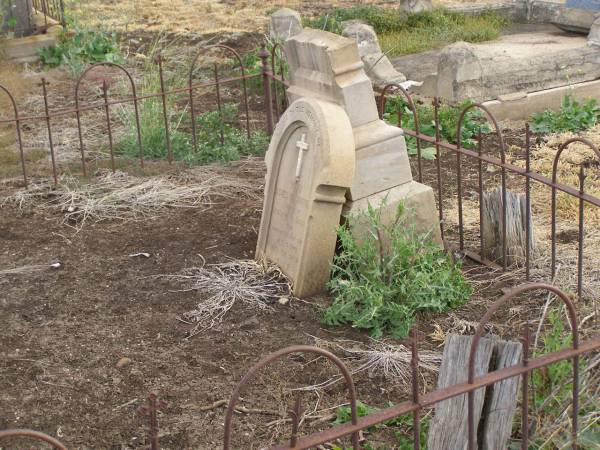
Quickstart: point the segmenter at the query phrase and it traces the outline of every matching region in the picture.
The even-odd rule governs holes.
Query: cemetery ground
[[[218,179],[206,192],[206,202],[194,208],[168,208],[150,212],[143,220],[88,221],[82,226],[65,220],[66,210],[43,197],[20,205],[5,203],[0,214],[0,267],[22,270],[0,275],[3,311],[0,336],[3,343],[1,388],[3,409],[1,428],[31,427],[59,437],[70,448],[141,448],[146,441],[146,423],[136,412],[152,390],[168,403],[159,416],[162,448],[219,448],[222,436],[223,404],[240,378],[261,356],[291,344],[318,344],[346,358],[353,350],[376,346],[367,335],[348,326],[332,327],[322,326],[319,306],[329,303],[327,296],[279,303],[273,299],[273,312],[262,312],[238,302],[220,323],[187,339],[194,326],[177,320],[208,297],[201,291],[182,291],[185,286],[157,276],[182,273],[184,269],[253,258],[261,212],[264,169],[261,158],[251,158],[229,164],[171,171],[171,176],[193,186],[209,179]],[[286,435],[289,425],[284,421],[295,394],[288,389],[323,382],[337,373],[322,360],[298,356],[267,371],[243,397],[245,411],[236,416],[235,447],[246,448],[258,441],[265,445]],[[516,279],[465,260],[464,272],[475,291],[469,303],[448,314],[421,314],[417,319],[422,354],[440,355],[445,334],[470,332],[489,306]],[[411,391],[405,382],[372,369],[355,375],[360,401],[371,407],[381,407],[407,399]],[[335,408],[347,402],[342,382],[325,389],[304,393],[304,404],[314,409],[303,431],[326,428],[335,417]],[[539,321],[539,301],[531,300],[501,312],[493,319],[492,332],[503,337],[516,339],[525,320]],[[407,421],[365,434],[372,444],[392,448],[411,422]],[[435,373],[424,369],[424,390],[435,386]],[[146,170],[164,173],[149,178],[156,181],[164,177],[165,166],[157,162]],[[573,246],[574,237],[566,234],[559,242],[561,251]],[[598,329],[592,320],[582,329],[582,337]],[[591,302],[579,304],[581,317],[590,314]],[[450,154],[443,162],[449,176],[453,170]],[[14,187],[5,183],[2,196],[14,194]],[[553,329],[560,320],[549,325],[550,335],[557,337]],[[471,188],[477,181],[467,174],[466,178]],[[557,347],[564,345],[559,329]],[[57,269],[48,266],[59,261]]]
[[[292,298],[285,289],[268,303],[273,311],[262,311],[239,302],[213,328],[196,330],[185,316],[210,296],[172,276],[188,275],[193,268],[253,259],[261,215],[264,184],[264,163],[261,156],[189,168],[178,162],[171,167],[164,161],[147,161],[143,172],[135,163],[119,158],[117,175],[110,175],[107,154],[97,155],[89,178],[80,178],[77,159],[60,161],[66,175],[56,191],[48,183],[48,159],[31,151],[28,162],[41,196],[18,196],[19,185],[9,180],[0,184],[0,285],[1,395],[0,429],[26,426],[56,436],[70,448],[141,448],[146,445],[147,424],[137,411],[152,390],[167,402],[159,414],[161,448],[219,448],[222,443],[224,404],[236,383],[261,356],[294,343],[327,347],[358,369],[364,362],[364,352],[370,348],[382,353],[386,348],[350,326],[323,326],[321,308],[332,301],[327,295],[300,300]],[[235,419],[234,448],[245,448],[277,442],[289,435],[288,410],[296,393],[289,388],[311,385],[331,379],[337,372],[321,359],[293,357],[262,375],[243,396],[242,407]],[[448,314],[418,314],[415,324],[422,342],[420,353],[438,366],[445,336],[450,333],[470,334],[483,314],[505,290],[523,280],[522,268],[505,274],[464,259],[463,273],[475,291],[469,302]],[[370,407],[382,407],[408,399],[411,391],[405,381],[373,369],[355,374],[359,400]],[[342,416],[340,406],[348,402],[342,382],[324,388],[303,391],[303,403],[310,411],[301,432],[323,429]],[[559,269],[555,282],[573,293],[576,282],[577,203],[560,202]],[[121,209],[94,210],[84,197],[96,186],[107,186],[105,194],[149,183],[166,199],[144,204],[128,203]],[[490,332],[517,341],[526,320],[538,325],[543,297],[512,305],[494,317]],[[549,238],[548,191],[540,189],[532,194],[536,237],[543,252],[534,266],[533,276],[547,279]],[[478,215],[476,166],[472,164],[464,167],[466,241],[476,245]],[[586,207],[585,280],[598,280],[599,213]],[[582,324],[581,339],[598,332],[598,321],[593,320],[599,289],[595,281],[586,285],[585,299],[577,304]],[[399,434],[408,436],[410,417],[364,434],[373,447],[396,448]],[[559,311],[543,326],[541,338],[553,351],[565,345],[568,325]],[[571,134],[541,139],[531,162],[536,170],[548,175],[556,146]],[[511,161],[522,164],[523,123],[502,123]],[[12,76],[11,89],[39,108],[39,73],[25,75],[30,82],[24,85],[18,72]],[[445,205],[448,240],[456,241],[456,187],[448,182]],[[18,177],[18,162],[8,150],[13,136],[0,129],[0,162],[17,170],[1,174],[2,178]],[[70,75],[57,69],[45,73],[56,91],[72,96]],[[537,432],[546,437],[552,434],[555,416],[536,409]],[[442,158],[443,179],[455,179],[456,157],[448,151]],[[541,388],[549,398],[562,388],[551,383],[553,374],[541,371]],[[423,366],[423,390],[435,388],[436,373]],[[596,165],[589,168],[597,174],[587,180],[590,194],[599,196],[600,188]],[[486,187],[499,184],[499,171],[486,167]],[[424,182],[434,185],[435,164],[424,163]],[[576,186],[577,172],[560,169],[568,184]],[[78,153],[74,128],[70,128],[65,141]],[[582,134],[600,144],[600,129],[596,127]],[[498,150],[490,134],[483,148],[491,153]],[[522,180],[509,179],[509,188],[522,192]],[[214,107],[214,99],[207,99],[199,107]],[[415,159],[410,158],[414,177],[418,171]],[[44,140],[44,123],[39,123],[39,134]],[[585,151],[575,150],[576,159]],[[385,343],[400,344],[386,338]]]

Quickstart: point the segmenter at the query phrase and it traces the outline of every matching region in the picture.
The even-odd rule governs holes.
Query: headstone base
[[[433,188],[414,181],[406,183],[355,201],[347,201],[342,212],[343,216],[359,214],[366,211],[369,205],[380,210],[382,223],[387,224],[394,222],[398,205],[402,202],[408,215],[407,224],[412,225],[417,233],[430,233],[434,242],[442,245],[438,216]],[[360,240],[360,236],[370,232],[366,223],[363,228],[358,222],[354,229],[355,237]]]

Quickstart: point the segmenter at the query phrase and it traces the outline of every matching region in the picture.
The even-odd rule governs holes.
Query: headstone
[[[432,10],[433,6],[431,0],[400,0],[400,9],[406,12],[411,13],[417,13]]]
[[[298,12],[289,8],[283,8],[274,12],[270,17],[269,37],[276,42],[282,42],[291,37],[301,32],[302,30],[301,16]]]
[[[592,25],[592,26],[588,35],[588,45],[593,46],[600,46],[600,17],[597,17]]]
[[[365,70],[368,76],[376,86],[382,87],[388,84],[406,82],[406,77],[395,69],[389,59],[382,51],[379,44],[378,39],[373,27],[358,20],[351,20],[342,23],[342,35],[357,42],[359,54],[365,66]]]
[[[586,8],[568,7],[561,7],[557,9],[556,16],[550,21],[556,26],[566,31],[584,34],[588,34],[594,20],[596,10]]]
[[[14,37],[20,37],[28,34],[34,29],[33,10],[29,1],[19,0],[0,1],[0,31],[14,33]]]
[[[379,118],[372,85],[364,70],[364,65],[360,58],[357,45],[353,40],[320,30],[306,29],[299,34],[287,40],[285,46],[290,76],[288,94],[291,101],[304,97],[313,97],[337,104],[345,110],[352,126],[356,151],[356,172],[347,195],[347,201],[344,207],[344,216],[365,211],[369,204],[378,209],[386,199],[381,215],[393,220],[399,202],[403,202],[413,214],[412,221],[417,231],[431,232],[434,240],[441,242],[435,199],[431,188],[413,181],[403,133],[400,128],[388,125]],[[363,232],[369,232],[366,226]]]
[[[267,170],[264,203],[256,254],[257,260],[267,260],[278,265],[282,271],[292,282],[294,296],[305,297],[324,291],[328,280],[336,242],[336,229],[339,224],[346,193],[354,178],[355,164],[354,142],[351,124],[344,110],[336,104],[312,98],[302,98],[291,104],[277,124],[266,157]]]

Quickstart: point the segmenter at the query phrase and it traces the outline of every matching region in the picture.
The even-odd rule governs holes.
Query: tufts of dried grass
[[[370,344],[364,344],[360,342],[348,340],[341,340],[333,342],[311,336],[315,342],[315,346],[329,350],[339,355],[348,367],[352,375],[367,372],[370,376],[379,375],[397,382],[403,386],[410,386],[412,377],[411,364],[412,353],[410,348],[402,344],[393,345],[385,342],[372,339]],[[431,373],[436,373],[441,363],[441,353],[420,350],[419,355],[419,369]],[[318,384],[304,387],[300,390],[312,390],[323,389],[343,380],[342,376],[338,375]]]
[[[179,274],[156,276],[160,278],[183,286],[175,292],[198,291],[209,296],[192,310],[181,315],[180,320],[186,323],[195,324],[194,328],[188,333],[188,338],[213,327],[220,322],[237,302],[255,311],[274,312],[273,303],[281,298],[291,296],[291,284],[285,275],[275,266],[260,264],[253,260],[235,260],[229,262],[186,269]]]
[[[88,221],[95,222],[110,220],[140,220],[159,215],[169,208],[207,208],[214,204],[217,198],[231,198],[241,195],[258,198],[258,187],[237,177],[216,171],[210,167],[184,172],[181,176],[135,177],[119,171],[112,173],[108,171],[100,174],[93,182],[87,183],[73,176],[63,176],[55,189],[47,182],[35,185],[28,189],[19,191],[5,198],[2,203],[11,203],[21,207],[34,205],[39,208],[58,209],[64,214],[63,222],[80,230]]]

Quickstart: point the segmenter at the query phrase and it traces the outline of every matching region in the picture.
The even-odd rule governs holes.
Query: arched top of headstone
[[[286,111],[278,123],[266,156],[267,171],[264,203],[256,255],[258,260],[267,260],[278,265],[292,282],[294,295],[301,297],[317,293],[325,289],[335,248],[336,236],[346,192],[353,182],[355,169],[355,151],[352,127],[346,114],[341,107],[332,103],[307,98],[295,101]]]

